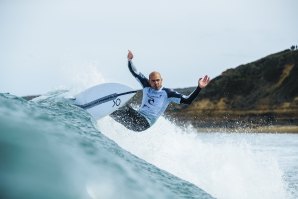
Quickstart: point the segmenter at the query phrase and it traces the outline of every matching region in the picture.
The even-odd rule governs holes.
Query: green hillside
[[[213,79],[210,83],[200,94],[194,103],[189,106],[183,105],[171,105],[165,115],[181,124],[190,123],[196,127],[213,128],[224,128],[247,127],[251,128],[280,126],[289,127],[291,132],[296,131],[298,124],[298,51],[286,50],[281,52],[273,54],[248,64],[241,65],[235,68],[226,70],[219,76]],[[180,93],[189,94],[193,88],[186,88],[184,89],[177,89]]]

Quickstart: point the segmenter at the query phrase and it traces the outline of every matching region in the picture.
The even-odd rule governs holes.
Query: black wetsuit
[[[147,129],[154,124],[158,117],[162,115],[166,109],[169,103],[173,102],[179,104],[190,104],[198,95],[201,89],[199,86],[188,96],[185,96],[177,92],[167,88],[162,87],[158,90],[151,88],[149,81],[142,73],[138,73],[136,69],[133,65],[131,61],[128,62],[128,67],[133,76],[140,82],[143,88],[143,96],[142,103],[138,111],[135,110],[129,106],[124,106],[126,107],[121,108],[110,115],[114,119],[118,122],[122,124],[127,128],[134,131],[143,131]]]

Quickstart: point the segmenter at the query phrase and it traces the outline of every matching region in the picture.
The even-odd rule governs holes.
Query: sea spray
[[[215,133],[211,134],[199,133],[191,127],[185,128],[180,128],[163,118],[160,118],[158,122],[149,130],[139,133],[130,131],[126,129],[121,125],[115,122],[111,118],[107,117],[102,120],[98,121],[98,128],[106,135],[116,142],[122,147],[141,158],[169,172],[202,188],[213,195],[218,198],[230,199],[247,198],[266,198],[270,199],[274,198],[278,199],[285,198],[289,198],[286,191],[286,184],[283,178],[283,173],[278,164],[276,157],[269,151],[267,152],[254,150],[250,143],[245,138],[245,134],[238,134],[237,139],[228,134],[219,134]]]

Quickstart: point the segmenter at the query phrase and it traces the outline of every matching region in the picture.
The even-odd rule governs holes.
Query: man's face
[[[159,90],[162,86],[162,79],[160,74],[156,72],[152,73],[151,73],[149,77],[149,81],[150,85],[153,89]]]

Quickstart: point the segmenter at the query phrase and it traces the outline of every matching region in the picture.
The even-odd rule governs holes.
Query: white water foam
[[[257,198],[266,199],[277,199],[288,198],[282,171],[279,166],[275,155],[265,151],[255,151],[246,139],[231,139],[231,136],[221,136],[222,139],[202,139],[203,134],[197,133],[191,126],[184,129],[178,127],[164,118],[160,118],[152,128],[140,133],[130,131],[109,117],[106,117],[98,121],[98,127],[101,132],[113,140],[123,148],[150,163],[200,187],[215,197],[223,199],[237,199],[241,198],[246,199]],[[214,137],[222,135],[214,133]]]

